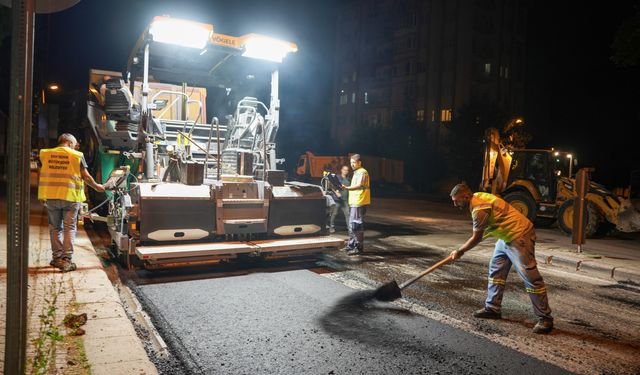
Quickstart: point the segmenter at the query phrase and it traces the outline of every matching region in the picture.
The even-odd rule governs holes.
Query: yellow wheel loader
[[[481,189],[500,196],[534,222],[549,224],[557,220],[558,227],[565,233],[571,234],[573,226],[573,202],[577,195],[575,180],[572,176],[572,172],[578,161],[572,154],[551,149],[518,149],[502,143],[498,129],[490,128],[485,132],[485,153]],[[622,199],[598,183],[590,182],[587,198],[585,234],[592,237],[604,224],[608,223],[623,232],[640,231],[640,213],[629,199]]]

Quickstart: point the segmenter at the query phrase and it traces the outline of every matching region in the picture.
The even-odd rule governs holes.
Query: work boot
[[[347,255],[353,256],[355,255],[359,255],[363,253],[363,251],[359,249],[355,248],[357,249],[350,249],[347,251]]]
[[[64,260],[61,258],[55,258],[49,262],[50,266],[57,268],[61,268],[64,264]]]
[[[59,267],[62,272],[64,273],[72,271],[75,271],[77,268],[76,264],[72,262],[69,260],[64,260],[64,262],[61,267]]]
[[[501,319],[501,313],[490,310],[485,307],[481,309],[474,312],[473,316],[477,318],[490,319]]]
[[[539,318],[538,322],[536,324],[533,328],[533,332],[537,334],[545,334],[551,332],[553,329],[553,319],[543,318]]]

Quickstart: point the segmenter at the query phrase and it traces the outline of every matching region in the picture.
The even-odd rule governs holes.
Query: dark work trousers
[[[367,206],[354,207],[352,206],[349,213],[349,226],[350,230],[349,235],[349,239],[347,247],[350,249],[357,249],[362,252],[364,248],[364,218],[367,210]]]
[[[48,215],[49,228],[53,259],[71,259],[74,251],[74,242],[77,230],[77,221],[78,213],[82,203],[55,199],[46,200]]]
[[[534,252],[536,239],[535,230],[532,230],[512,242],[507,243],[502,240],[498,240],[496,244],[493,256],[490,262],[489,272],[488,295],[485,304],[486,308],[495,312],[500,312],[501,308],[502,297],[505,287],[507,277],[512,264],[524,283],[525,288],[530,297],[535,315],[541,318],[551,319],[551,310],[549,307],[545,284],[538,270]]]
[[[350,208],[347,202],[345,202],[342,200],[338,200],[334,206],[331,206],[330,217],[330,222],[329,226],[331,229],[335,229],[335,219],[340,211],[343,213],[345,220],[345,224],[347,227],[347,229],[350,233],[349,223],[350,217],[349,219],[349,214]]]

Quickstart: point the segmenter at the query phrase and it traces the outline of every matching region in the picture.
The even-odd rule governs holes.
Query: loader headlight
[[[168,17],[155,17],[149,28],[149,34],[152,35],[153,41],[163,43],[178,45],[185,47],[203,49],[207,44],[213,32],[213,25]]]

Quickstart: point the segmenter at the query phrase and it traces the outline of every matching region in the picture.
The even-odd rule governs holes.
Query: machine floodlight
[[[296,44],[261,35],[253,34],[249,34],[244,40],[242,46],[244,50],[242,56],[276,62],[280,63],[287,54],[292,52],[296,52],[297,48]]]
[[[177,45],[185,47],[201,49],[205,48],[213,32],[213,25],[185,20],[166,17],[155,17],[149,28],[149,34],[151,34],[153,41],[157,42]]]

